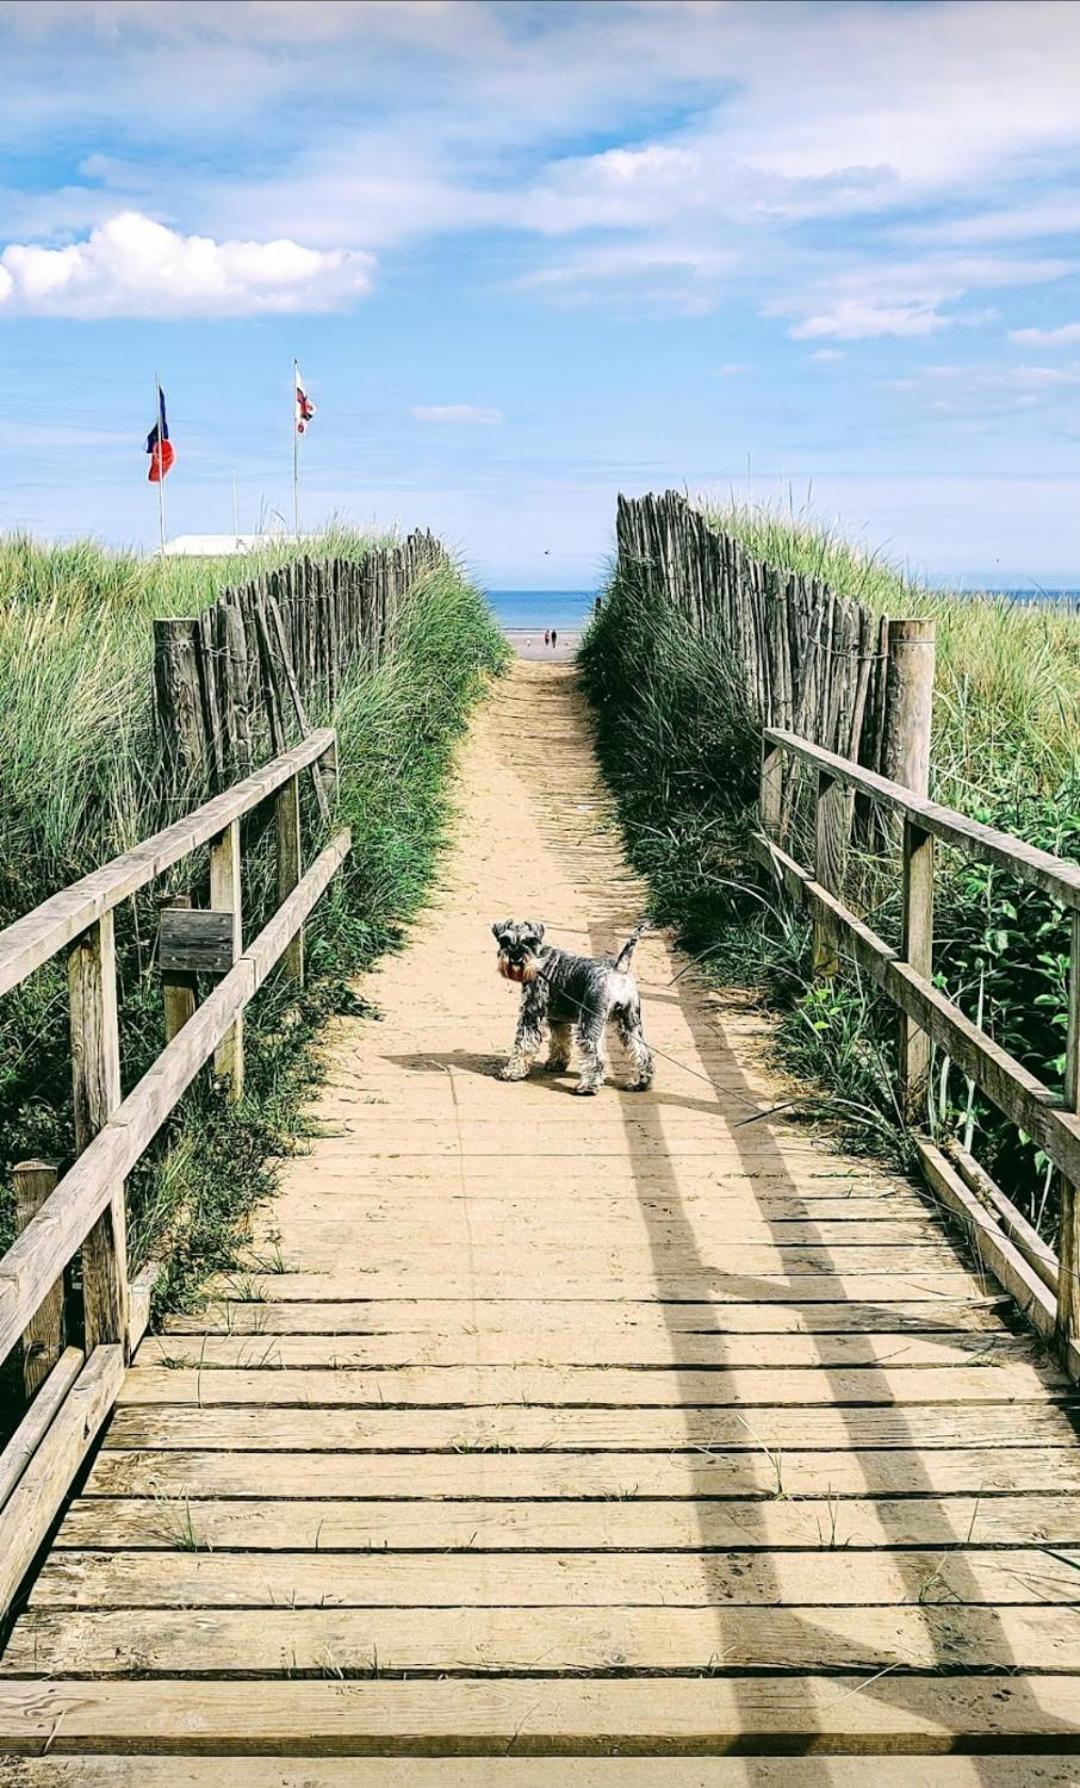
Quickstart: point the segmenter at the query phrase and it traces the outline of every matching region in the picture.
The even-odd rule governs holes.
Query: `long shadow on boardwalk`
[[[702,1258],[691,1218],[684,1205],[677,1164],[665,1151],[664,1110],[705,1110],[716,1116],[725,1142],[734,1142],[744,1171],[772,1193],[799,1195],[783,1155],[782,1140],[794,1131],[764,1118],[745,1131],[735,1127],[761,1100],[711,1017],[701,992],[683,979],[674,995],[694,1045],[693,1070],[708,1081],[714,1095],[663,1093],[632,1101],[617,1098],[630,1143],[628,1151],[659,1286],[660,1307],[669,1318],[676,1294],[664,1291],[680,1279],[694,1286],[692,1301],[702,1301],[702,1328],[723,1343],[723,1330],[708,1318],[711,1292],[731,1294],[731,1277]],[[919,1551],[938,1544],[950,1550],[950,1588],[957,1603],[986,1607],[983,1592],[959,1556],[952,1553],[958,1537],[936,1493],[913,1434],[907,1424],[888,1451],[904,1445],[910,1469],[904,1495],[928,1498],[923,1508],[937,1512],[938,1524],[921,1539]],[[909,1688],[911,1667],[903,1656],[887,1657],[877,1650],[854,1648],[843,1672],[864,1678],[855,1691],[890,1707],[915,1713],[923,1710]],[[588,947],[595,953],[610,950],[641,915],[627,904],[628,888],[612,887],[604,862],[599,851]],[[548,844],[562,856],[571,855],[573,879],[588,886],[587,843],[565,814],[566,780],[555,757],[545,778],[551,806],[542,823]],[[933,1662],[916,1666],[920,1676],[958,1674],[957,1663],[923,1600],[922,1564],[890,1554],[905,1572],[909,1603],[920,1609]],[[1014,1718],[1034,1734],[1054,1729],[1019,1676],[1009,1673],[1003,1632],[1000,1637],[1001,1661],[994,1671],[1007,1681]],[[812,1638],[820,1632],[825,1656],[833,1649],[827,1625],[818,1625],[811,1610],[790,1610],[791,1656],[807,1658],[802,1674],[814,1676]],[[848,1429],[848,1447],[858,1456],[866,1479],[866,1496],[876,1497],[872,1455],[858,1445],[858,1418],[848,1415],[843,1380],[827,1366],[821,1368],[837,1397],[833,1408]],[[696,1436],[702,1423],[688,1422],[689,1457],[696,1495],[706,1499],[715,1495],[715,1480],[691,1462],[707,1454]],[[775,1299],[775,1283],[740,1274],[739,1301],[769,1303]],[[878,1519],[896,1546],[905,1543],[895,1502],[887,1496],[874,1503]],[[784,1244],[783,1226],[763,1210],[756,1190],[747,1194],[747,1207],[756,1210],[775,1245]],[[764,1508],[757,1475],[748,1470],[744,1487],[734,1480],[730,1492]],[[684,1409],[693,1409],[696,1390],[687,1368],[672,1368],[686,1388]],[[811,1746],[821,1709],[806,1705],[807,1748]],[[783,1589],[767,1550],[762,1550],[778,1605]],[[673,1360],[679,1359],[681,1332],[669,1321]],[[841,1262],[837,1262],[837,1303],[846,1303]],[[921,1325],[906,1312],[901,1327],[915,1333]],[[718,1620],[718,1657],[724,1655],[723,1615]],[[837,1682],[838,1699],[852,1694],[851,1682]],[[964,1748],[962,1705],[958,1709],[959,1746]],[[899,1327],[883,1304],[883,1326]],[[826,1785],[830,1766],[822,1760],[819,1780]],[[632,1146],[643,1140],[652,1146],[646,1156]],[[663,1199],[663,1223],[657,1223],[656,1199]],[[776,1607],[774,1632],[781,1633],[781,1608]],[[828,1253],[828,1246],[818,1235],[811,1244]],[[900,1408],[890,1396],[882,1400],[899,1414]],[[765,1533],[759,1530],[756,1543],[766,1548]],[[561,701],[576,699],[560,689]],[[645,991],[646,1027],[650,999]],[[941,1329],[940,1318],[926,1325]],[[888,1386],[882,1370],[882,1393]],[[1075,1728],[1063,1723],[1062,1734]]]

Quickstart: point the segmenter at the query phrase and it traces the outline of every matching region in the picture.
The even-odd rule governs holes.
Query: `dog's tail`
[[[649,921],[642,921],[630,934],[614,961],[614,969],[618,972],[623,972],[628,968],[637,944],[642,935],[649,929]]]

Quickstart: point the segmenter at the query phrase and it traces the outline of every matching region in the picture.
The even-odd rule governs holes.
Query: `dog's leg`
[[[603,1086],[607,1067],[605,1044],[605,1018],[603,1014],[589,1013],[578,1026],[578,1040],[583,1060],[581,1075],[573,1091],[580,1095],[595,1094]]]
[[[550,1029],[550,1040],[549,1051],[545,1067],[546,1071],[553,1073],[562,1073],[567,1071],[570,1065],[572,1041],[572,1023],[552,1023]]]
[[[498,1072],[498,1077],[505,1081],[518,1081],[526,1078],[541,1047],[544,1025],[544,1013],[546,1008],[533,995],[531,989],[527,989],[522,998],[514,1041],[510,1056]]]
[[[615,1014],[620,1037],[631,1063],[632,1078],[628,1084],[628,1090],[637,1091],[648,1090],[652,1083],[654,1068],[653,1056],[644,1038],[641,1020],[640,1003],[636,1002],[621,1009]]]

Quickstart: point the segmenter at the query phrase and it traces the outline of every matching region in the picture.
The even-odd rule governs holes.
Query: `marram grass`
[[[816,1085],[823,1101],[868,1145],[904,1159],[908,1144],[897,1110],[894,1013],[855,973],[815,986],[809,978],[808,927],[764,888],[751,868],[746,839],[755,819],[760,740],[722,642],[698,639],[673,608],[617,577],[582,646],[581,661],[605,769],[618,794],[631,854],[650,881],[656,917],[674,925],[719,978],[758,986],[779,1011],[778,1048],[786,1065]],[[791,513],[734,504],[706,511],[759,558],[819,578],[884,615],[936,617],[938,645],[931,792],[942,802],[1066,857],[1080,858],[1080,618],[1072,608],[927,589],[885,560]],[[935,963],[940,980],[964,1009],[1051,1086],[1059,1083],[1063,1066],[1067,935],[1062,913],[1040,893],[941,849],[938,857]],[[1053,1237],[1057,1196],[1047,1162],[938,1055],[926,1120],[933,1129],[963,1134],[1022,1207]],[[899,933],[896,866],[855,859],[849,897],[891,942]]]
[[[343,686],[332,719],[339,732],[340,822],[353,830],[353,854],[308,925],[308,984],[297,1002],[275,976],[248,1010],[246,1098],[232,1109],[201,1080],[168,1126],[171,1151],[156,1150],[129,1182],[129,1210],[133,1266],[167,1243],[170,1266],[162,1297],[170,1303],[189,1294],[207,1270],[231,1263],[245,1215],[271,1185],[271,1156],[291,1146],[300,1102],[315,1070],[312,1043],[326,1014],[354,1006],[349,978],[401,937],[403,925],[425,899],[449,814],[448,776],[455,743],[489,678],[503,667],[507,650],[483,597],[450,565],[421,578],[397,625],[394,651],[374,673],[357,671]],[[18,539],[0,543],[0,791],[7,823],[0,837],[0,923],[6,923],[147,834],[159,821],[151,700],[154,617],[195,611],[264,567],[264,560],[174,561],[108,554],[90,543],[54,549]],[[10,1167],[22,1157],[70,1158],[71,1124],[66,992],[62,964],[52,964],[7,998],[0,1013],[0,1248],[11,1238]],[[118,913],[124,1084],[129,1088],[162,1046],[161,991],[153,960],[155,921],[153,890]],[[261,890],[270,882],[267,838],[250,864],[248,936],[259,921]],[[341,531],[304,547],[309,556],[367,553],[375,543]]]

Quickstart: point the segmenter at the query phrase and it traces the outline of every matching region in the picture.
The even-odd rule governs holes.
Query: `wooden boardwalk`
[[[609,1088],[585,1102],[563,1077],[505,1086],[491,1074],[512,1033],[515,993],[495,976],[491,919],[537,915],[568,948],[605,948],[640,916],[645,895],[620,862],[569,667],[522,663],[477,720],[462,758],[461,819],[440,902],[363,990],[382,1015],[335,1024],[309,1153],[289,1163],[253,1243],[251,1268],[140,1348],[85,1484],[65,1515],[0,1662],[1,1783],[243,1788],[290,1784],[408,1788],[690,1788],[864,1783],[869,1751],[879,1787],[1011,1788],[1080,1782],[1080,1450],[1066,1384],[956,1247],[917,1189],[830,1146],[783,1114],[746,1124],[787,1095],[763,1064],[764,1023],[743,1003],[707,997],[658,938],[638,949],[648,1035],[662,1053],[650,1095]]]

